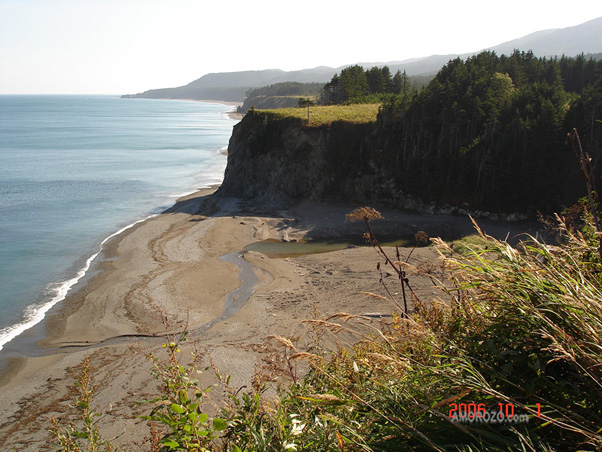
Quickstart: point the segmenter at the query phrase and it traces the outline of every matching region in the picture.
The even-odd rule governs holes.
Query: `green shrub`
[[[195,451],[199,452],[211,450],[213,440],[219,436],[219,432],[224,431],[227,427],[226,421],[218,417],[211,419],[203,410],[202,403],[204,394],[212,388],[199,388],[196,376],[199,372],[194,364],[185,368],[180,362],[180,342],[185,339],[185,334],[177,340],[174,335],[162,346],[167,350],[168,357],[167,361],[158,359],[153,354],[149,355],[154,365],[154,375],[162,383],[163,394],[153,400],[145,402],[155,405],[151,413],[143,418],[150,421],[154,421],[167,428],[167,433],[162,436],[159,442],[161,452],[177,450]]]

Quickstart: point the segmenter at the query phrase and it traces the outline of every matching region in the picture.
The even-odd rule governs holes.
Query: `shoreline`
[[[240,252],[247,244],[268,239],[284,242],[300,240],[305,237],[335,237],[342,234],[361,236],[363,225],[345,223],[345,215],[353,206],[303,203],[284,212],[213,195],[216,186],[179,199],[173,207],[124,231],[108,241],[94,275],[85,285],[67,297],[46,323],[46,337],[37,343],[48,352],[42,356],[14,359],[0,386],[0,446],[4,449],[49,450],[47,432],[51,417],[65,417],[71,410],[73,381],[85,356],[89,356],[98,390],[95,400],[101,409],[112,406],[109,417],[103,419],[102,430],[104,437],[122,436],[116,446],[131,445],[125,437],[141,439],[148,434],[148,426],[136,416],[147,413],[136,402],[153,399],[157,388],[146,353],[160,355],[165,329],[160,312],[173,322],[169,330],[179,330],[186,324],[190,334],[182,352],[196,354],[200,368],[213,364],[223,374],[232,376],[231,385],[236,388],[247,385],[258,368],[286,383],[287,379],[279,369],[283,362],[282,347],[267,337],[272,334],[297,338],[299,346],[309,339],[302,320],[343,312],[384,316],[390,315],[392,307],[387,303],[367,296],[361,292],[384,293],[375,267],[380,258],[371,247],[352,248],[321,254],[311,254],[290,258],[270,258],[256,251]],[[441,232],[453,229],[461,232],[472,229],[469,219],[382,212],[390,221],[384,227],[413,231],[418,228]],[[417,248],[411,256],[413,265],[438,261],[432,248]],[[430,279],[412,276],[414,290],[426,299],[434,294]],[[240,267],[221,258],[238,252],[248,265],[250,283],[244,282]],[[236,302],[237,290],[250,287],[249,298],[228,313],[228,296]],[[209,371],[201,376],[202,385],[216,383]]]
[[[102,255],[105,245],[113,238],[142,222],[154,217],[159,214],[153,214],[123,227],[117,231],[108,236],[100,242],[98,250],[89,257],[85,259],[83,267],[76,271],[76,275],[57,284],[56,294],[48,301],[36,309],[30,318],[19,323],[7,327],[8,332],[6,333],[9,337],[7,341],[0,345],[0,351],[7,349],[18,349],[18,340],[20,336],[47,320],[47,315],[68,296],[70,291],[78,286],[79,284],[84,282],[89,273],[93,268],[94,262],[98,257]],[[0,368],[0,376],[2,373],[3,369]],[[0,377],[0,386],[2,381]]]
[[[18,450],[46,450],[41,446],[47,444],[46,431],[49,426],[48,405],[62,404],[55,415],[67,410],[73,383],[69,377],[86,356],[92,356],[92,361],[103,370],[114,365],[128,375],[129,384],[139,380],[138,393],[150,390],[149,398],[154,387],[148,360],[141,353],[133,352],[132,347],[157,348],[162,339],[144,340],[143,335],[164,333],[164,326],[156,311],[164,312],[172,321],[188,323],[191,330],[201,327],[213,319],[219,319],[224,306],[223,298],[237,289],[238,271],[236,265],[218,259],[239,249],[239,243],[254,242],[256,229],[232,220],[231,213],[237,210],[236,201],[230,199],[219,206],[206,196],[215,191],[215,186],[178,199],[174,206],[155,217],[144,220],[111,238],[102,251],[103,258],[97,265],[97,274],[90,279],[85,286],[67,296],[59,309],[46,319],[46,336],[36,343],[47,352],[41,356],[12,358],[3,371],[0,393],[0,420],[0,446],[13,447],[15,443],[2,442],[16,439],[11,433],[19,425],[19,432],[37,427],[27,438],[32,448]],[[130,417],[133,403],[138,400],[118,391],[118,404],[127,402],[126,417]],[[28,417],[24,412],[33,410],[28,405],[32,400],[44,407],[37,412],[43,419]],[[251,376],[256,363],[253,359],[239,368],[245,370],[245,375],[240,374],[240,382]],[[236,312],[218,322],[209,335],[221,337],[220,330]],[[266,283],[271,277],[253,266],[259,285]],[[105,383],[111,398],[115,395],[115,379],[111,375]],[[130,373],[132,363],[144,370]],[[134,336],[133,340],[113,340],[126,335]],[[197,245],[202,237],[206,242],[201,250]],[[138,422],[132,422],[129,431],[136,430]],[[169,294],[162,293],[164,285],[171,289]],[[53,390],[60,385],[60,395]]]
[[[208,161],[218,162],[207,166],[206,177],[203,172],[190,174],[190,181],[186,181],[181,190],[176,189],[168,191],[164,196],[160,196],[155,193],[149,198],[152,209],[136,211],[132,209],[132,216],[125,217],[129,224],[124,225],[117,216],[109,217],[112,221],[105,221],[107,227],[103,228],[98,234],[90,238],[86,237],[87,241],[78,247],[72,247],[74,257],[68,256],[72,263],[59,271],[53,272],[49,278],[40,278],[39,290],[25,297],[12,299],[8,301],[18,306],[22,303],[23,308],[15,312],[14,319],[8,317],[7,325],[2,328],[0,340],[0,353],[3,360],[15,353],[5,353],[6,349],[10,349],[13,342],[26,331],[45,321],[48,312],[63,300],[68,293],[73,291],[74,287],[81,286],[84,280],[90,275],[92,262],[96,261],[106,242],[116,235],[133,226],[139,221],[143,221],[151,217],[157,212],[176,202],[176,198],[197,191],[199,186],[206,186],[220,181],[223,176],[223,168],[225,164],[224,154],[228,142],[224,140],[224,147],[216,151],[221,155],[214,157],[208,152]],[[227,117],[222,115],[228,110],[227,103],[218,103],[225,108],[208,109],[217,113],[226,134],[235,123],[231,123]],[[27,281],[18,285],[22,287],[28,287]],[[49,248],[47,255],[52,255],[53,251]],[[97,97],[105,98],[109,96],[101,95]],[[86,95],[75,95],[82,98]],[[87,217],[87,213],[80,216]],[[177,182],[172,186],[177,187]],[[52,269],[52,264],[47,267]],[[44,275],[43,271],[38,274]]]
[[[243,105],[243,102],[220,101],[210,100],[196,100],[190,99],[190,101],[202,102],[207,103],[215,103],[222,104],[234,107],[239,107]],[[227,115],[233,120],[239,121],[243,118],[244,114],[240,113],[236,110],[226,112]]]
[[[40,348],[33,353],[43,353],[45,347],[38,347],[46,341],[49,335],[47,329],[57,333],[56,322],[52,321],[52,326],[44,326],[55,317],[64,315],[63,310],[73,310],[62,305],[67,298],[81,291],[85,291],[90,279],[94,279],[90,272],[101,273],[103,270],[103,265],[105,261],[115,258],[115,252],[112,248],[111,240],[117,240],[123,234],[152,219],[172,210],[178,203],[193,198],[206,195],[215,192],[221,184],[214,184],[207,187],[197,188],[178,197],[173,205],[159,213],[154,213],[124,226],[101,240],[98,250],[84,260],[84,266],[76,271],[76,275],[71,278],[61,281],[58,286],[58,293],[36,311],[35,318],[30,321],[26,321],[10,326],[11,330],[18,331],[12,338],[0,346],[0,352],[9,355],[1,358],[0,363],[15,359],[26,359],[31,356],[21,355],[16,356],[7,350],[18,349],[24,343]],[[7,372],[4,367],[0,367],[0,388],[6,383],[5,379]]]

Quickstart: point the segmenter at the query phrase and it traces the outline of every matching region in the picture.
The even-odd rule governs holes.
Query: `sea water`
[[[48,309],[63,299],[69,289],[83,277],[108,237],[172,205],[179,196],[221,181],[226,163],[225,150],[235,122],[226,115],[230,107],[219,104],[166,100],[122,99],[117,96],[4,96],[0,97],[0,348],[22,332],[42,320]]]

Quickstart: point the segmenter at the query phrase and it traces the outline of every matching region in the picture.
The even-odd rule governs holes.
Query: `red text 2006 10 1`
[[[449,415],[452,420],[461,422],[492,423],[519,423],[528,422],[530,416],[526,414],[519,415],[515,413],[515,406],[511,403],[497,403],[497,409],[487,410],[485,403],[459,403],[461,404],[450,403]],[[541,406],[538,402],[536,405],[538,419],[541,415]]]

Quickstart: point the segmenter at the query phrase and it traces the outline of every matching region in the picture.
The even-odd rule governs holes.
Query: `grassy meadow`
[[[327,126],[336,121],[343,121],[356,124],[362,124],[375,122],[381,104],[350,104],[352,105],[309,106],[309,121],[305,124],[310,127],[320,127]],[[261,110],[274,118],[279,118],[294,117],[307,121],[308,114],[306,106],[299,108],[290,108],[267,110]]]

